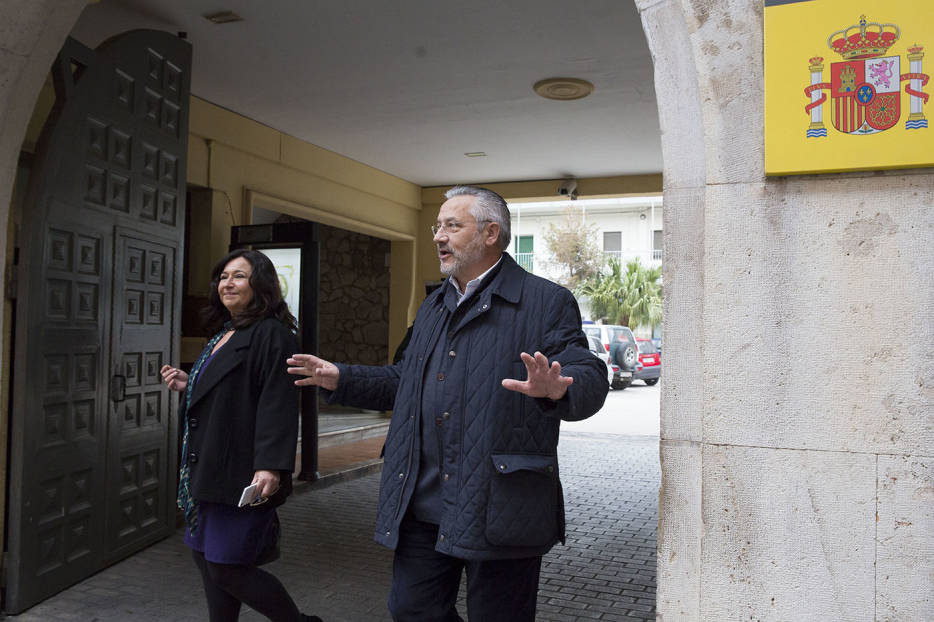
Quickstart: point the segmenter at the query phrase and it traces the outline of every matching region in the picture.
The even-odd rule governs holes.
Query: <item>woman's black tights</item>
[[[207,561],[202,552],[192,551],[195,562],[202,576],[211,622],[233,622],[238,620],[241,604],[244,603],[259,613],[276,622],[299,622],[302,618],[297,607],[285,588],[275,576],[254,566],[230,564],[220,564]]]

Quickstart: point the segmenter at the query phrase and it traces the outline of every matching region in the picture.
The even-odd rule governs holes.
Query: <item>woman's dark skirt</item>
[[[256,566],[273,561],[279,557],[279,521],[275,507],[268,506],[246,507],[240,508],[229,505],[209,502],[198,502],[198,526],[194,534],[186,527],[184,541],[189,548],[203,553],[206,560],[214,563],[247,565]]]

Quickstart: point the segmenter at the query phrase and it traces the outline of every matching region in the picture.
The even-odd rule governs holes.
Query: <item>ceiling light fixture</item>
[[[486,157],[487,155],[486,153],[481,151],[482,152],[466,152],[463,154],[467,157],[475,158],[476,157]]]
[[[593,92],[594,88],[593,84],[585,80],[574,78],[549,78],[538,81],[534,84],[533,88],[536,93],[542,97],[555,100],[573,100],[582,98],[587,96]]]
[[[202,17],[215,24],[223,24],[244,21],[244,18],[238,14],[232,11],[227,10],[206,14]]]

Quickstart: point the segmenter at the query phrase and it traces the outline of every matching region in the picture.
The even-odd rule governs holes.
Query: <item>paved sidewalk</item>
[[[596,435],[573,432],[562,434],[560,454],[567,509],[568,545],[558,546],[545,558],[539,597],[539,620],[565,621],[582,620],[655,620],[655,551],[659,476],[658,438]],[[358,479],[296,494],[280,511],[283,526],[282,559],[266,567],[283,581],[303,611],[319,615],[327,622],[373,622],[390,620],[385,605],[391,570],[391,553],[371,541],[379,474],[371,474]],[[8,617],[17,622],[49,622],[59,620],[110,622],[205,621],[207,616],[199,578],[179,533],[51,598],[20,615]],[[257,621],[266,619],[245,608],[240,620]]]

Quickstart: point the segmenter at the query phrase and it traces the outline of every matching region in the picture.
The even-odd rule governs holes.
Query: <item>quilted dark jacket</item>
[[[463,304],[471,306],[448,327],[445,351],[450,358],[441,412],[428,415],[441,416],[442,454],[441,496],[443,508],[436,551],[468,560],[540,556],[564,538],[564,507],[557,460],[559,420],[581,420],[601,409],[608,390],[604,363],[589,352],[576,302],[567,289],[526,272],[505,254],[502,266],[489,285]],[[341,365],[339,385],[328,401],[372,409],[393,410],[385,448],[375,539],[393,549],[398,543],[399,525],[413,494],[419,469],[418,416],[425,366],[432,347],[431,338],[448,312],[442,301],[447,284],[427,297],[418,311],[404,359],[395,365],[381,367]],[[562,373],[575,379],[560,401],[533,398],[502,388],[503,378],[525,379],[527,374],[519,353],[539,351],[562,365]]]

